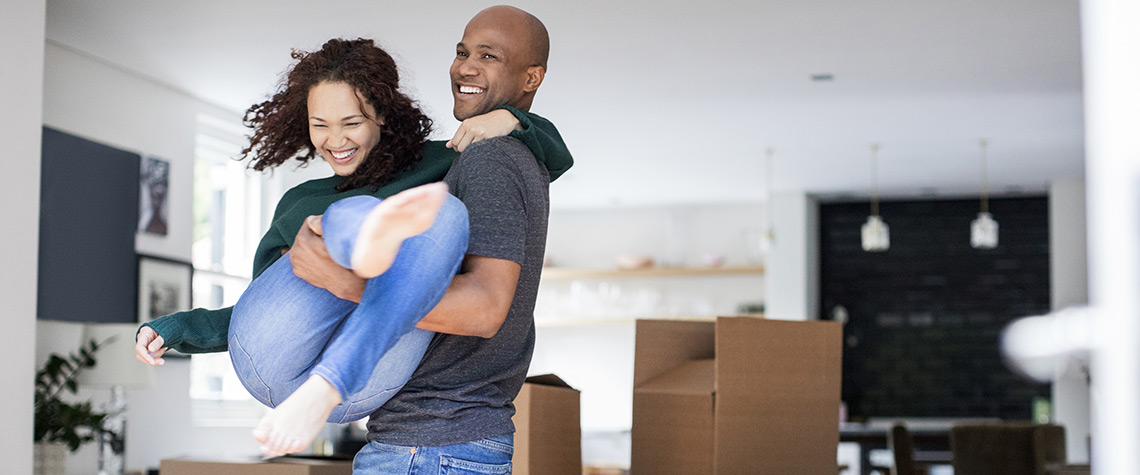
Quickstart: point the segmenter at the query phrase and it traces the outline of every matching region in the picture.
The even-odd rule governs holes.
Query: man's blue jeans
[[[236,373],[251,395],[268,406],[275,407],[313,374],[322,376],[340,392],[343,402],[330,413],[329,422],[343,423],[359,419],[378,409],[406,383],[422,358],[434,334],[414,327],[442,298],[461,263],[467,247],[469,228],[466,208],[456,197],[449,195],[430,229],[404,241],[390,269],[367,282],[360,304],[338,298],[326,290],[311,285],[294,275],[288,252],[251,283],[234,308],[228,335],[229,351]],[[349,268],[353,245],[364,217],[381,201],[368,195],[343,199],[330,206],[321,219],[325,245],[335,262]]]
[[[359,451],[353,461],[353,475],[436,474],[443,475],[512,474],[513,435],[509,435],[480,440],[459,445],[439,447],[411,447],[394,445],[377,442],[371,442]]]

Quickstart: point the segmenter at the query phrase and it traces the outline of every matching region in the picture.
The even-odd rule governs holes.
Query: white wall
[[[768,318],[791,320],[813,320],[818,318],[819,306],[819,257],[818,203],[816,199],[801,192],[784,192],[772,194],[773,245],[767,259],[766,286],[765,293],[768,297],[765,312]]]
[[[167,236],[138,235],[136,243],[139,252],[190,261],[192,233],[192,177],[197,115],[203,113],[238,123],[238,114],[206,104],[178,91],[49,43],[46,47],[43,86],[43,124],[73,134],[133,152],[155,155],[171,161],[169,232]],[[158,369],[154,389],[128,391],[127,468],[157,467],[160,458],[184,454],[259,453],[248,428],[218,428],[192,427],[189,411],[188,382],[188,360],[168,360],[167,365]],[[97,463],[93,443],[68,459],[68,474],[91,474]],[[82,395],[90,396],[97,404],[108,399],[104,392],[84,391]],[[38,97],[29,86],[20,91],[21,97]],[[42,28],[35,45],[43,46]],[[5,107],[5,110],[25,110],[29,107]],[[36,295],[33,291],[21,290],[20,295]],[[40,124],[37,119],[34,135],[38,137]],[[39,142],[35,140],[35,156],[39,155]],[[26,287],[25,279],[18,284]]]
[[[5,250],[4,264],[0,268],[0,299],[3,303],[5,331],[0,332],[0,343],[4,361],[0,368],[0,381],[4,381],[4,390],[0,392],[0,441],[3,453],[4,473],[31,474],[32,467],[33,400],[35,323],[37,284],[42,102],[43,48],[46,4],[44,0],[28,0],[17,2],[4,2],[0,7],[0,43],[5,47],[5,64],[0,72],[0,141],[0,147],[5,153],[4,165],[5,183],[0,189],[0,202],[5,203],[3,231],[0,235],[0,248]]]
[[[1088,267],[1087,252],[1085,183],[1079,179],[1067,179],[1051,182],[1049,194],[1051,307],[1054,311],[1075,306],[1084,306],[1088,304]],[[1087,366],[1082,366],[1080,361],[1074,361],[1055,374],[1052,390],[1053,411],[1056,422],[1065,426],[1066,434],[1067,455],[1071,463],[1087,463],[1089,459],[1090,411],[1090,394],[1087,376]]]

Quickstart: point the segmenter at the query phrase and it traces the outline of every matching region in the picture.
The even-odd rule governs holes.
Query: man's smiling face
[[[517,44],[517,36],[477,18],[468,25],[456,50],[456,56],[450,69],[454,105],[453,114],[458,121],[488,112],[502,105],[517,105],[525,93],[524,89],[530,59],[526,53],[527,49]]]

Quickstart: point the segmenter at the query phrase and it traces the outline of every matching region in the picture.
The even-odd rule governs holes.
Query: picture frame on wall
[[[153,156],[145,156],[140,159],[139,188],[139,213],[138,232],[166,236],[168,231],[169,204],[167,198],[169,186],[170,165],[169,161]]]
[[[193,273],[193,266],[189,263],[161,257],[145,255],[138,255],[138,323],[145,323],[167,314],[190,309]]]

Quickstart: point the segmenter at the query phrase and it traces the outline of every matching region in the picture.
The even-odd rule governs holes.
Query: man
[[[534,346],[533,310],[542,264],[547,229],[549,172],[520,141],[507,136],[469,144],[444,178],[451,190],[467,206],[471,230],[467,256],[442,301],[417,326],[437,333],[420,365],[405,386],[387,404],[371,415],[368,425],[370,444],[357,454],[354,473],[408,473],[442,465],[467,468],[478,473],[509,473],[513,441],[512,402],[523,384]],[[545,26],[535,17],[514,7],[498,6],[481,11],[467,25],[451,68],[454,115],[460,121],[504,105],[528,111],[545,74],[549,43]]]

